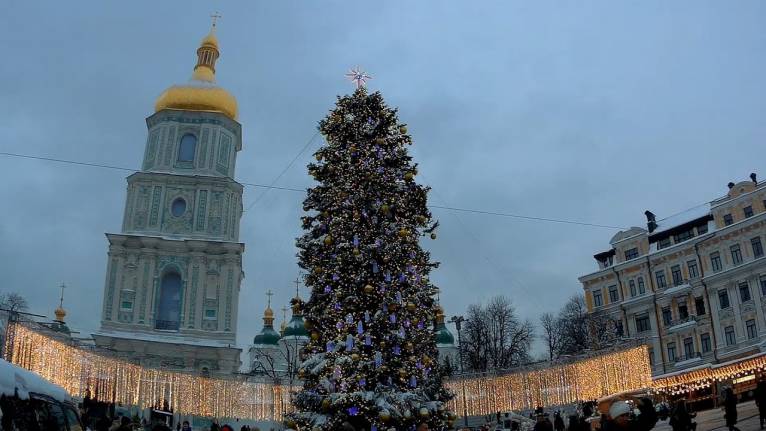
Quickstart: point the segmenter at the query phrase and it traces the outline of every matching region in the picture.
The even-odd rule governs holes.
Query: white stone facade
[[[242,186],[233,179],[236,155],[241,148],[241,125],[222,114],[214,112],[163,110],[146,119],[149,130],[142,170],[128,177],[128,186],[122,233],[108,234],[109,248],[102,314],[101,329],[94,337],[100,347],[108,348],[136,363],[202,372],[229,373],[240,369],[239,349],[235,348],[240,285],[243,277],[242,264],[243,244],[239,242],[239,224],[242,212]]]
[[[594,256],[599,264],[599,271],[580,277],[589,311],[610,316],[622,337],[644,341],[650,346],[650,359],[654,376],[681,371],[704,364],[725,362],[766,350],[766,258],[763,253],[766,242],[766,182],[757,183],[753,174],[752,180],[729,185],[729,191],[725,196],[680,214],[657,221],[651,213],[647,213],[647,229],[635,228],[618,233],[611,241],[611,249]]]

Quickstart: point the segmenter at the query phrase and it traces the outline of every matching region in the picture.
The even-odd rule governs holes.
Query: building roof
[[[264,325],[263,329],[259,334],[254,337],[253,343],[256,345],[277,345],[281,337],[278,333],[274,330],[272,325]]]
[[[657,221],[657,228],[652,233],[653,236],[669,230],[710,216],[711,207],[709,203],[705,203]]]

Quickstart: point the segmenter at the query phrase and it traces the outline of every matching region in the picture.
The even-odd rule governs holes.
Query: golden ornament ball
[[[379,137],[375,139],[375,144],[381,146],[385,144],[385,139],[381,137]]]
[[[414,347],[412,343],[411,342],[407,342],[405,346],[407,350],[412,351]]]
[[[324,244],[329,246],[330,245],[332,244],[332,239],[329,235],[324,238]]]
[[[354,248],[353,250],[353,254],[356,256],[359,256],[361,252],[360,251],[358,248]]]
[[[408,234],[408,230],[404,228],[401,228],[398,233],[400,237],[406,237]]]
[[[317,161],[321,161],[322,159],[322,155],[319,153],[318,153],[314,155],[316,156],[315,157]]]
[[[315,341],[319,339],[320,334],[317,332],[315,331],[311,333],[311,339]]]
[[[329,398],[325,398],[322,402],[322,409],[326,411],[330,409],[331,405],[331,402]]]
[[[359,361],[360,357],[359,354],[355,353],[354,352],[351,356],[352,361]]]
[[[304,378],[305,376],[305,370],[301,368],[300,370],[299,368],[298,375],[300,378]]]
[[[428,409],[424,407],[423,407],[419,409],[419,414],[421,418],[428,418],[430,415],[430,413]]]
[[[372,285],[368,284],[364,286],[364,291],[366,294],[370,294],[373,293],[374,289],[374,288]]]
[[[379,416],[380,420],[384,422],[388,422],[391,418],[391,415],[389,411],[384,409],[380,411]]]
[[[407,307],[408,311],[413,312],[416,310],[416,305],[414,303],[410,302],[407,305]]]
[[[408,130],[406,126],[405,125],[401,125],[399,128],[399,132],[402,134],[406,134]]]
[[[408,172],[404,175],[404,179],[408,181],[411,181],[414,177],[414,176],[412,172]]]
[[[400,369],[399,372],[400,377],[405,377],[407,374],[406,370],[404,369]]]
[[[304,328],[308,330],[309,329],[311,329],[313,325],[312,325],[311,321],[307,320],[304,320]]]
[[[388,213],[390,208],[389,207],[387,204],[383,204],[381,207],[381,211],[384,213]]]
[[[289,428],[295,428],[297,424],[296,423],[294,420],[290,419],[286,419],[285,421],[285,425]]]
[[[436,239],[437,235],[435,233],[431,233],[430,236],[431,239],[434,240]]]

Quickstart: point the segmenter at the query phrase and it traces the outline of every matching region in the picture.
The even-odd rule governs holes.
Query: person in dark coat
[[[675,405],[672,413],[669,424],[672,427],[673,431],[690,431],[697,427],[692,423],[692,417],[687,408],[684,400],[679,400]]]
[[[758,383],[756,388],[755,395],[755,401],[759,411],[760,423],[760,429],[764,429],[764,423],[766,420],[766,380],[762,378]]]
[[[737,397],[733,392],[731,388],[727,388],[724,392],[724,406],[726,426],[728,427],[729,431],[741,431],[736,427],[737,419]]]
[[[564,421],[560,413],[561,412],[556,412],[554,416],[553,426],[555,431],[564,431],[565,427]]]

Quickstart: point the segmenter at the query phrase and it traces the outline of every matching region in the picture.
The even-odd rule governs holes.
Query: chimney
[[[651,233],[657,228],[656,218],[654,214],[650,211],[648,210],[644,213],[647,219],[647,226],[650,234]]]
[[[727,185],[729,189],[733,189],[733,188],[735,185],[735,183],[731,182],[730,181]]]
[[[750,179],[751,179],[753,183],[757,185],[757,178],[756,173],[751,173],[750,175]]]

